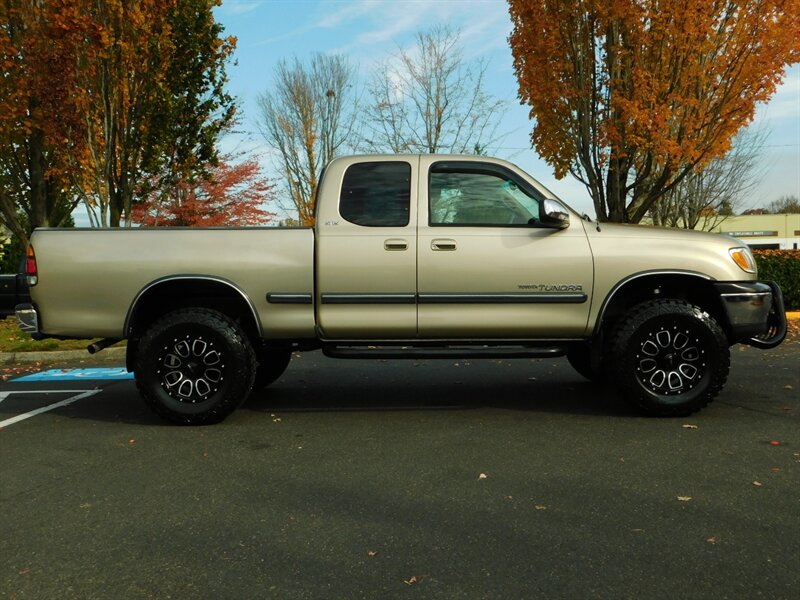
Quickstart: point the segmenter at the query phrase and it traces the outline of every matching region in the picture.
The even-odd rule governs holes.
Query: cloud
[[[372,0],[362,0],[356,4],[348,5],[330,19],[339,26],[351,25],[358,27],[360,33],[352,40],[330,52],[340,53],[359,54],[368,60],[385,51],[413,45],[412,35],[435,26],[445,25],[461,31],[461,39],[466,58],[473,58],[507,46],[506,39],[510,30],[510,22],[505,3],[497,0],[399,0],[392,2],[376,2]]]
[[[223,2],[222,8],[233,15],[241,15],[246,14],[255,10],[263,3],[259,1],[246,2],[248,1],[241,1],[239,2]]]
[[[770,101],[768,106],[767,115],[770,120],[775,119],[793,118],[800,122],[800,65],[794,65],[788,72],[783,82],[777,89]]]
[[[325,28],[331,28],[336,27],[360,17],[372,11],[381,10],[381,5],[373,0],[362,0],[357,2],[339,4],[336,9],[326,14],[314,23],[314,27]],[[331,6],[330,2],[325,4],[326,9]]]

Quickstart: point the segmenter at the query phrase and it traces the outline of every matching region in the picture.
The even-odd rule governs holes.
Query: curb
[[[92,355],[85,350],[55,351],[29,352],[20,352],[0,353],[0,365],[25,364],[31,364],[39,362],[44,363],[79,360],[94,356],[98,356],[103,359],[125,359],[126,347],[120,347],[118,348],[108,348],[102,351],[102,354]]]

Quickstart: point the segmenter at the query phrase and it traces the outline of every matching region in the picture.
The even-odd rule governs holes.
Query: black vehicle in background
[[[19,272],[15,274],[0,274],[0,318],[15,314],[15,305],[31,302],[27,280],[27,276],[24,272],[24,258],[21,262]]]

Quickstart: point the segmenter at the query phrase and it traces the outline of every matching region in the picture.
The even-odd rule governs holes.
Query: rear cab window
[[[411,165],[403,161],[377,161],[352,164],[347,169],[344,175],[339,198],[339,212],[341,217],[352,224],[367,227],[404,227],[409,225],[411,188]]]

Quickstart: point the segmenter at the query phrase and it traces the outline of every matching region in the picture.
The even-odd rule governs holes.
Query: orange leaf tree
[[[233,123],[234,101],[223,89],[226,82],[225,65],[235,46],[235,38],[221,38],[223,27],[214,20],[213,9],[220,0],[82,0],[88,2],[87,13],[103,32],[103,44],[95,66],[85,70],[84,89],[89,92],[91,103],[86,122],[91,159],[89,170],[93,182],[84,195],[96,224],[115,226],[132,224],[132,206],[153,184],[166,189],[185,178],[194,175],[216,160],[216,140],[221,131]]]
[[[193,182],[188,180],[179,182],[166,193],[151,191],[147,198],[133,206],[133,220],[142,226],[247,226],[262,225],[270,222],[274,214],[264,210],[262,205],[274,199],[273,185],[265,178],[260,175],[260,166],[256,160],[248,160],[234,164],[229,156],[225,156],[200,180]]]
[[[131,207],[153,184],[167,188],[180,180],[199,174],[216,162],[216,141],[221,131],[233,122],[234,102],[224,89],[226,79],[225,66],[235,46],[235,39],[222,37],[222,26],[215,21],[213,10],[220,0],[0,0],[0,217],[23,248],[33,227],[63,225],[79,201],[94,209],[94,225],[131,224]]]
[[[98,38],[98,32],[83,16],[78,5],[67,0],[6,0],[0,3],[0,149],[0,218],[23,248],[30,232],[36,226],[58,226],[67,222],[75,205],[74,184],[78,180],[70,175],[70,155],[78,162],[86,161],[87,149],[82,115],[87,109],[86,96],[76,92],[82,62],[91,55],[91,48]]]
[[[698,170],[728,151],[735,133],[752,120],[757,103],[770,99],[789,65],[800,60],[800,0],[509,0],[513,29],[510,40],[521,103],[528,104],[534,124],[531,138],[536,151],[551,165],[559,179],[571,173],[589,189],[599,221],[639,222],[664,193],[678,184],[691,170]]]

